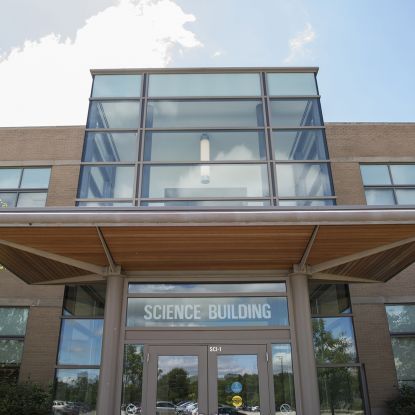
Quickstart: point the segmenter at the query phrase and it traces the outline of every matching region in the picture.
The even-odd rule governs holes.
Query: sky
[[[412,97],[415,92],[415,0],[109,0],[0,0],[0,126],[85,125],[91,82],[90,68],[274,66],[319,66],[318,80],[325,122],[415,122],[415,102]]]

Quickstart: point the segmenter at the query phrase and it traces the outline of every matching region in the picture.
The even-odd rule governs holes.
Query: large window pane
[[[149,101],[147,111],[146,127],[151,128],[179,128],[183,127],[187,128],[196,127],[260,127],[264,126],[263,111],[261,101],[243,101],[216,100],[212,101]]]
[[[94,317],[104,316],[106,285],[97,284],[95,285],[85,285],[67,286],[65,289],[65,295],[63,307],[63,314],[66,316],[71,316]]]
[[[415,332],[415,304],[410,304],[408,305],[387,305],[386,310],[389,326],[390,332],[395,333],[406,333]]]
[[[199,161],[246,160],[258,160],[266,158],[265,137],[263,132],[232,131],[228,132],[204,131],[196,132],[147,132],[145,140],[144,159],[154,161]]]
[[[314,349],[316,358],[318,363],[329,363],[342,364],[355,362],[357,357],[356,352],[353,326],[351,317],[341,317],[335,318],[330,317],[326,318],[312,318]]]
[[[351,313],[351,306],[348,284],[329,284],[309,283],[311,313],[315,315],[333,315],[345,313]]]
[[[94,78],[92,97],[139,97],[141,94],[141,75],[126,75],[95,75]]]
[[[340,415],[364,415],[364,407],[359,369],[354,367],[337,367],[335,368],[318,368],[318,377],[320,401],[321,414],[327,415],[331,414]]]
[[[363,182],[364,186],[373,185],[387,185],[391,184],[391,181],[389,173],[388,166],[384,165],[360,165]]]
[[[274,391],[276,414],[288,413],[294,415],[295,413],[295,405],[294,382],[292,365],[291,346],[290,344],[272,344],[272,363],[273,371]]]
[[[392,346],[397,374],[398,380],[401,383],[411,384],[410,385],[415,387],[415,337],[392,337]]]
[[[3,208],[14,207],[16,206],[17,196],[17,192],[15,193],[0,193],[0,207]]]
[[[149,78],[149,91],[148,93],[150,97],[194,97],[198,96],[209,97],[234,96],[261,96],[260,78],[258,73],[237,73],[231,74],[152,74]]]
[[[318,100],[314,99],[303,100],[297,99],[299,100],[271,100],[270,104],[271,120],[271,124],[275,127],[293,127],[316,126],[322,125],[322,121],[319,110]]]
[[[295,199],[297,200],[279,200],[278,202],[279,206],[286,207],[293,207],[295,206],[300,207],[327,206],[331,206],[335,205],[335,200],[331,199],[327,199],[319,200],[315,199],[303,200]]]
[[[28,308],[10,307],[0,307],[0,336],[24,336],[26,331],[26,325],[29,311]]]
[[[48,188],[49,184],[51,168],[25,168],[23,171],[22,181],[20,187],[24,189],[43,188]]]
[[[17,188],[19,187],[21,172],[22,169],[16,168],[0,168],[0,189],[8,189]]]
[[[408,165],[390,165],[391,174],[392,174],[393,183],[396,185],[415,185],[415,164],[410,164]]]
[[[268,87],[268,91],[269,95],[317,95],[317,87],[314,73],[267,73]]]
[[[132,162],[136,161],[138,156],[137,151],[137,133],[98,132],[91,132],[86,134],[85,138],[83,162],[116,162],[121,161],[128,162]]]
[[[324,136],[322,130],[297,130],[295,131],[277,131],[272,133],[272,140],[274,152],[274,156],[276,160],[323,160],[327,159]]]
[[[62,323],[58,361],[59,364],[87,365],[99,365],[101,357],[101,349],[103,326],[103,319],[64,319]]]
[[[85,415],[96,415],[96,407],[99,377],[99,369],[58,369],[56,372],[56,385],[55,400],[64,401],[62,413],[75,414],[81,413]]]
[[[411,205],[415,204],[415,189],[396,189],[395,192],[398,204],[403,205],[408,204],[406,205]]]
[[[23,350],[23,341],[10,339],[0,339],[0,365],[19,365],[21,361]]]
[[[35,193],[20,193],[18,197],[17,206],[18,207],[45,207],[47,198],[47,193],[45,192],[37,192]]]
[[[158,198],[170,198],[219,197],[226,198],[263,197],[268,196],[268,178],[266,165],[198,165],[192,166],[188,165],[176,166],[144,166],[143,197]]]
[[[83,166],[81,172],[80,189],[79,198],[132,198],[133,194],[134,172],[135,170],[133,166],[122,166],[109,165],[105,166]]]
[[[367,205],[393,205],[395,204],[395,200],[394,196],[393,191],[392,189],[366,189],[365,192],[366,199],[367,203]]]
[[[106,102],[92,101],[90,107],[87,128],[120,128],[137,129],[139,124],[139,109],[140,105],[139,102],[131,101],[110,101]]]
[[[329,172],[327,164],[301,163],[294,164],[277,164],[276,167],[278,192],[278,196],[287,197],[293,196],[298,197],[307,197],[330,196],[332,195]]]

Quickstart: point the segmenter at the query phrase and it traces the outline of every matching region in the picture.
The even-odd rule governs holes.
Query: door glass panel
[[[252,415],[260,413],[259,381],[257,355],[219,355],[217,358],[218,380],[217,378],[218,404],[218,414],[225,415],[231,415],[248,414]]]
[[[191,413],[198,408],[198,356],[158,356],[157,379],[156,415],[176,415],[176,413]]]

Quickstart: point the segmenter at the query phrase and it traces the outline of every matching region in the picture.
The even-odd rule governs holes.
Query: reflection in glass
[[[22,169],[16,168],[0,168],[0,189],[9,189],[18,188],[19,186],[20,178]]]
[[[374,165],[376,164],[370,165],[362,164],[360,167],[364,186],[371,185],[387,185],[391,184],[391,180],[388,169],[388,165]]]
[[[347,367],[325,368],[318,368],[318,377],[320,401],[321,414],[328,415],[336,414],[341,415],[345,414],[352,415],[364,415],[364,407],[359,369],[355,367]]]
[[[249,293],[266,292],[270,293],[275,292],[286,292],[286,287],[285,283],[227,283],[219,284],[215,283],[199,284],[174,283],[168,284],[152,284],[130,283],[128,290],[129,294],[140,293],[147,293],[151,294],[156,293],[164,294],[181,293],[187,294],[202,293]]]
[[[316,358],[319,363],[334,363],[338,364],[355,362],[357,358],[352,320],[350,317],[329,317],[325,318],[312,318],[313,330],[313,335],[314,349]]]
[[[141,93],[140,91],[141,87],[141,75],[122,74],[124,75],[95,75],[93,85],[92,97],[139,97]]]
[[[269,95],[317,95],[317,87],[314,73],[267,73],[268,91]]]
[[[133,206],[133,202],[115,202],[111,201],[93,202],[79,201],[81,202],[77,202],[77,206],[92,207],[103,207],[107,206],[108,207],[128,207]]]
[[[122,398],[121,415],[124,415],[134,413],[140,414],[141,412],[143,381],[144,345],[126,344],[124,350],[123,382],[122,389]]]
[[[320,200],[316,199],[302,200],[297,199],[295,200],[287,200],[283,199],[285,200],[279,200],[278,202],[279,206],[292,207],[296,206],[300,207],[317,206],[331,206],[335,205],[335,200],[333,199],[324,199]]]
[[[19,193],[17,204],[17,207],[44,207],[46,204],[47,197],[47,193],[46,192],[42,192],[30,193],[26,192],[24,193]]]
[[[276,166],[278,193],[279,196],[288,197],[292,196],[297,197],[308,197],[331,196],[332,194],[328,165],[325,163],[297,163],[295,164],[277,164]]]
[[[265,141],[265,137],[263,132],[252,131],[240,131],[218,132],[214,131],[182,132],[150,132],[146,133],[144,152],[144,159],[154,161],[197,161],[201,160],[206,161],[239,160],[258,160],[266,158]],[[202,155],[203,140],[207,140],[208,150],[208,158],[203,160]]]
[[[137,159],[137,133],[98,132],[88,132],[85,137],[83,162],[115,162],[122,161],[127,162],[131,161],[132,162]]]
[[[23,170],[23,174],[21,183],[20,188],[26,188],[24,189],[35,188],[48,188],[49,184],[50,175],[51,169],[49,168],[26,168]]]
[[[148,95],[151,97],[209,97],[234,96],[261,96],[261,90],[259,73],[226,73],[224,74],[151,74],[149,77],[149,90]]]
[[[291,344],[272,344],[272,365],[273,369],[274,391],[276,414],[280,414],[288,411],[291,415],[295,415],[295,403],[294,384],[292,363],[291,350]]]
[[[156,414],[165,415],[176,415],[175,405],[186,401],[190,401],[197,405],[195,407],[197,410],[198,392],[198,356],[182,356],[177,355],[173,356],[158,356],[157,382],[156,409]]]
[[[190,199],[196,197],[212,197],[233,198],[256,197],[268,197],[269,191],[267,169],[266,165],[257,165],[239,164],[237,165],[192,165],[170,166],[144,166],[143,181],[143,188],[142,197],[159,198],[185,198]]]
[[[28,308],[18,307],[0,307],[0,336],[24,336],[26,331],[26,327],[28,315]]]
[[[72,414],[81,413],[85,415],[96,415],[96,407],[98,387],[99,377],[99,369],[84,369],[58,369],[56,372],[56,379],[55,400],[64,401],[64,413]]]
[[[7,384],[13,384],[17,383],[19,375],[19,368],[18,366],[14,366],[4,367],[0,366],[0,384],[4,383]]]
[[[96,284],[92,285],[83,285],[65,286],[65,294],[63,308],[63,315],[68,316],[97,317],[103,317],[105,304],[106,286],[105,284]]]
[[[410,164],[406,165],[400,164],[402,165],[390,165],[390,169],[394,185],[411,185],[415,184],[415,164]]]
[[[125,166],[107,165],[105,166],[83,166],[81,170],[79,198],[132,198],[133,194],[134,172],[134,166]]]
[[[392,189],[366,189],[365,192],[366,199],[367,205],[393,205],[395,204],[395,200],[394,196],[393,191]]]
[[[19,340],[11,339],[0,339],[0,365],[19,365],[21,361],[23,350],[23,341]]]
[[[2,208],[15,207],[17,199],[17,193],[0,193],[0,208]]]
[[[211,100],[209,101],[149,101],[147,108],[146,128],[179,128],[183,127],[187,128],[196,127],[236,127],[240,128],[247,127],[264,127],[263,113],[261,101],[246,100],[236,101],[225,100],[221,101],[217,100]]]
[[[177,201],[169,201],[151,202],[141,201],[139,205],[144,206],[161,207],[168,206],[188,206],[211,207],[251,207],[255,206],[257,207],[270,206],[270,200],[227,200],[179,200]]]
[[[87,128],[118,128],[137,129],[139,124],[139,109],[140,105],[139,102],[131,101],[92,101],[90,105]]]
[[[99,365],[101,357],[101,348],[103,328],[103,319],[63,319],[62,322],[58,361],[59,364],[90,365]]]
[[[276,160],[323,160],[327,159],[324,136],[322,130],[295,130],[293,131],[274,131],[272,134],[272,142],[274,150],[274,156]]]
[[[217,359],[218,381],[217,379],[218,406],[222,410],[222,414],[228,413],[226,408],[236,408],[239,414],[259,414],[260,408],[259,383],[258,372],[257,355],[218,355]],[[244,411],[246,407],[255,408],[253,411]],[[238,397],[242,398],[241,401]],[[229,413],[233,413],[231,410]]]
[[[286,297],[223,297],[219,298],[129,298],[127,310],[127,327],[214,327],[237,326],[288,326],[288,318],[287,301]]]
[[[386,305],[386,311],[389,325],[390,333],[404,333],[415,332],[415,304],[407,304],[405,305]]]
[[[351,305],[350,301],[349,288],[347,284],[322,284],[311,282],[309,285],[310,301],[311,313],[315,315],[333,315],[347,313],[351,313]]]
[[[322,126],[322,121],[319,110],[318,99],[313,99],[303,100],[299,99],[297,100],[271,100],[270,102],[271,124],[275,127],[294,127],[317,126]]]
[[[415,337],[392,337],[392,346],[394,357],[395,364],[398,380],[400,384],[408,384],[411,386],[415,386]]]
[[[408,204],[406,205],[411,205],[415,204],[415,189],[395,189],[395,192],[398,204],[403,205]]]

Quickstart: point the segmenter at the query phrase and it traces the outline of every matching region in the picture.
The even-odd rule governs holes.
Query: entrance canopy
[[[27,283],[34,284],[64,283],[90,281],[114,274],[133,275],[159,275],[164,272],[180,275],[194,271],[201,275],[209,271],[220,272],[258,272],[258,278],[268,270],[286,276],[294,270],[308,272],[312,278],[336,281],[365,282],[387,281],[415,261],[415,209],[330,208],[320,209],[243,210],[239,211],[191,211],[118,209],[98,210],[79,208],[57,210],[46,208],[35,210],[3,209],[0,214],[0,263]]]

